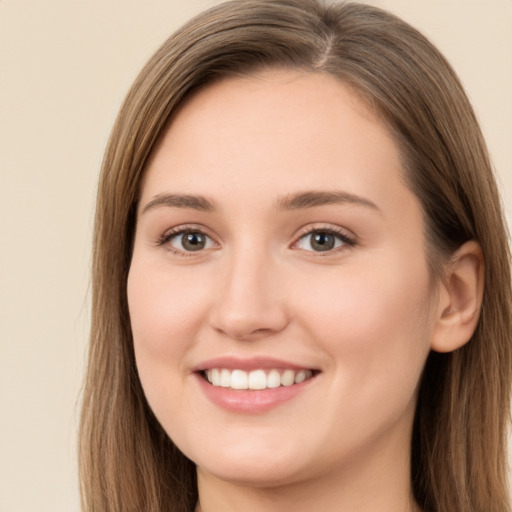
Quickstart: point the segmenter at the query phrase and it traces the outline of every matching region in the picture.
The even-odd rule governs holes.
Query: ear
[[[477,326],[482,302],[484,283],[484,261],[480,245],[476,242],[471,241],[462,245],[454,254],[445,268],[444,279],[440,285],[439,301],[435,328],[431,346],[432,350],[439,352],[451,352],[461,347],[470,340]]]

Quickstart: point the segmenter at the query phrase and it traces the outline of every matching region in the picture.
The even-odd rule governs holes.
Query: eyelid
[[[206,251],[213,249],[211,247],[196,251],[187,251],[178,249],[170,244],[171,240],[186,232],[199,233],[205,236],[212,241],[215,246],[214,248],[218,248],[220,244],[217,242],[216,238],[212,235],[208,229],[201,225],[197,224],[184,224],[175,226],[167,230],[158,237],[156,241],[156,245],[161,246],[166,246],[167,249],[174,254],[185,257],[192,256],[198,256]]]
[[[298,230],[290,247],[293,249],[298,249],[297,245],[303,238],[316,232],[322,232],[330,234],[340,239],[343,243],[341,247],[331,249],[324,252],[318,251],[304,251],[309,252],[316,252],[316,256],[327,256],[335,254],[357,245],[357,239],[355,235],[345,228],[330,224],[322,223],[316,223],[303,226]],[[214,244],[214,249],[221,247],[215,236],[211,234],[210,230],[199,224],[181,224],[168,229],[159,236],[156,241],[156,245],[161,246],[165,246],[172,253],[182,256],[198,256],[213,248],[209,248],[196,251],[190,251],[180,250],[168,243],[174,238],[186,232],[196,232],[208,237]]]
[[[291,248],[297,248],[298,243],[306,236],[321,232],[330,234],[342,240],[343,244],[341,247],[331,249],[324,252],[318,251],[312,251],[304,250],[307,252],[312,252],[324,257],[338,253],[356,245],[357,245],[357,239],[355,235],[345,228],[330,224],[322,224],[317,223],[304,226],[299,230],[295,237],[295,241],[292,243]]]

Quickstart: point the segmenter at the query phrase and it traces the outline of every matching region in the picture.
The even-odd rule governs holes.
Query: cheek
[[[179,273],[171,273],[168,269],[150,266],[133,262],[129,274],[127,287],[128,299],[131,323],[135,345],[143,345],[146,350],[158,353],[179,351],[182,347],[184,333],[192,333],[199,327],[203,312],[207,309],[208,293],[208,287],[207,282],[197,275],[189,275],[185,272]]]
[[[206,280],[201,287],[197,285],[197,277],[193,280],[184,273],[172,275],[169,270],[147,262],[139,262],[135,258],[131,265],[127,286],[128,301],[137,369],[145,394],[151,407],[158,417],[167,414],[168,404],[179,401],[179,396],[175,396],[188,372],[186,355],[198,337],[197,332],[202,327],[208,299],[208,288]]]
[[[429,351],[432,332],[432,320],[429,305],[432,293],[427,269],[420,265],[415,266],[410,263],[398,261],[394,268],[390,265],[378,268],[366,266],[364,271],[351,270],[341,272],[319,286],[317,280],[315,292],[307,303],[302,301],[303,318],[308,318],[308,330],[331,357],[331,364],[339,370],[336,374],[343,382],[338,382],[340,386],[349,381],[354,381],[384,390],[394,386],[403,386],[409,390],[414,389]]]

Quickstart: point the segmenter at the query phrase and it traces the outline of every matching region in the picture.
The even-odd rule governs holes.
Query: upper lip
[[[274,358],[258,356],[258,357],[247,358],[227,357],[219,357],[207,360],[199,364],[192,369],[193,372],[200,372],[215,368],[229,369],[231,370],[238,369],[248,371],[260,369],[273,369],[312,370],[316,369],[306,365],[298,364]]]

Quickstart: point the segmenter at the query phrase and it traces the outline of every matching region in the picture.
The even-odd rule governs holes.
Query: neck
[[[245,512],[282,512],[282,510],[294,510],[294,512],[310,512],[315,509],[324,512],[420,512],[420,508],[414,503],[410,481],[409,449],[396,450],[396,444],[377,457],[372,449],[367,454],[358,453],[350,463],[338,468],[330,468],[329,472],[306,480],[297,479],[290,483],[285,482],[279,485],[266,486],[259,483],[226,481],[198,468],[199,502],[195,512],[231,512],[243,510]]]

